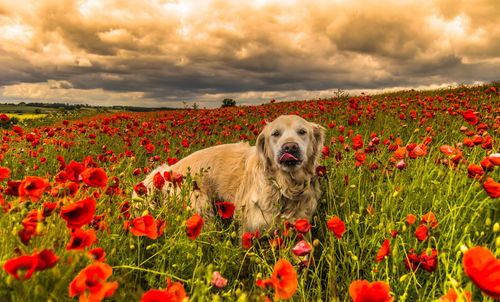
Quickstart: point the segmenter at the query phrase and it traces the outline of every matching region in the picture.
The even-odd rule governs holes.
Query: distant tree
[[[41,114],[41,112],[42,112],[40,108],[36,108],[34,111],[35,114]]]
[[[221,108],[232,107],[236,106],[236,102],[235,100],[226,98],[222,102]]]
[[[197,103],[195,102],[194,104],[193,102],[192,109],[196,110],[200,108],[199,107]]]

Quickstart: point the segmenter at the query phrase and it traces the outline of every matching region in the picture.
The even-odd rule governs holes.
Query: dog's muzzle
[[[285,166],[286,167],[293,168],[300,164],[302,160],[301,159],[301,154],[300,149],[298,144],[294,142],[289,142],[282,145],[281,150],[279,156],[279,162],[280,164]]]

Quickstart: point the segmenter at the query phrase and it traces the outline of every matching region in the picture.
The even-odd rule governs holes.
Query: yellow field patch
[[[16,117],[16,118],[20,119],[18,120],[33,119],[42,118],[46,116],[48,114],[40,114],[22,113],[6,113],[6,115],[10,118]]]

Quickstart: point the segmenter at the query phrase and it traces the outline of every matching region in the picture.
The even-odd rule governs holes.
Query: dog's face
[[[284,171],[290,172],[295,170],[307,168],[313,170],[316,161],[324,141],[324,135],[325,129],[321,126],[307,121],[296,115],[284,115],[279,117],[271,123],[267,125],[257,139],[257,147],[258,151],[265,163],[265,168],[278,168]]]

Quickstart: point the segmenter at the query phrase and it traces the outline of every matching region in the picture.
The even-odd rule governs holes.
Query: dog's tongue
[[[280,161],[295,161],[298,159],[292,155],[288,153],[286,153],[281,156]]]

